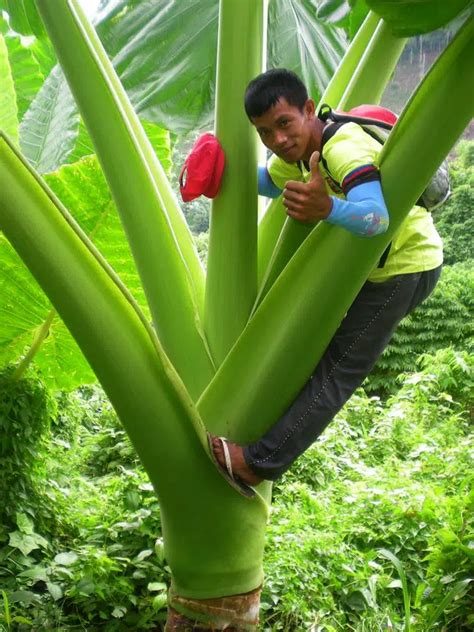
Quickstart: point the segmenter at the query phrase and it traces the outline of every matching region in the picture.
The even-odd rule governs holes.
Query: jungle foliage
[[[383,556],[384,548],[393,552],[406,576],[413,632],[443,629],[467,632],[474,622],[470,604],[469,578],[474,576],[472,548],[474,501],[470,460],[474,437],[469,431],[474,385],[474,356],[447,349],[422,358],[417,372],[407,374],[398,392],[385,403],[359,390],[319,441],[296,464],[275,488],[272,519],[269,527],[265,567],[266,579],[262,600],[262,631],[318,630],[322,632],[395,630],[407,632],[402,584],[395,564]],[[35,375],[18,382],[16,393],[24,392],[23,409],[27,415],[33,391],[48,423],[43,423],[35,444],[43,466],[39,469],[25,452],[20,458],[13,448],[3,451],[2,462],[8,470],[21,467],[35,491],[36,503],[33,507],[27,494],[19,495],[0,534],[0,584],[4,592],[0,610],[0,629],[22,631],[86,629],[90,632],[156,629],[157,621],[164,620],[170,574],[163,553],[159,506],[151,485],[102,390],[87,386],[45,407],[54,400]],[[436,615],[440,602],[453,591],[452,600]],[[4,440],[8,415],[4,414],[0,441]],[[3,393],[3,412],[9,406]],[[427,624],[436,613],[434,628]],[[38,509],[49,505],[49,515]]]

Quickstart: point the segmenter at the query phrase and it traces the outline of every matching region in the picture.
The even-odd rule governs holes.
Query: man
[[[214,436],[212,443],[215,458],[226,473],[237,480],[244,492],[264,479],[276,480],[316,439],[366,377],[387,345],[400,320],[422,302],[433,290],[439,277],[442,263],[442,245],[430,215],[425,209],[415,205],[395,235],[389,247],[356,298],[306,385],[286,412],[259,441],[244,447]],[[259,193],[274,198],[282,192],[288,215],[300,222],[323,221],[341,226],[360,237],[370,237],[385,232],[390,222],[382,191],[377,163],[381,145],[358,125],[352,122],[330,129],[316,116],[314,100],[309,99],[305,86],[295,74],[283,69],[274,69],[256,77],[248,86],[245,96],[245,110],[265,146],[273,152],[270,162],[259,174]]]

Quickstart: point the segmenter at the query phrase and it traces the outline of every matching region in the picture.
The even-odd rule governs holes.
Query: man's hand
[[[332,201],[330,197],[327,193],[324,179],[319,171],[318,163],[320,154],[316,151],[311,155],[310,162],[311,180],[306,183],[295,181],[287,181],[283,194],[284,199],[283,203],[287,210],[287,214],[296,220],[301,222],[310,223],[324,219],[330,214],[332,207]]]

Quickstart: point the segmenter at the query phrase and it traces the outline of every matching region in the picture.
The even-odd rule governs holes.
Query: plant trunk
[[[247,593],[213,599],[198,600],[194,599],[187,599],[171,593],[165,632],[182,632],[191,630],[202,632],[224,630],[228,632],[250,632],[257,630],[261,588]]]

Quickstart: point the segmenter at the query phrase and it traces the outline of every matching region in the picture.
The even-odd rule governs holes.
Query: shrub
[[[401,322],[389,345],[376,364],[364,386],[368,392],[378,392],[385,395],[396,390],[397,380],[401,374],[415,370],[417,358],[424,353],[432,353],[439,349],[450,347],[461,350],[472,345],[474,330],[474,269],[466,262],[443,268],[440,280],[432,295],[419,307]]]
[[[40,487],[44,480],[44,462],[46,450],[46,441],[51,421],[57,409],[54,400],[39,377],[31,372],[27,377],[17,380],[13,377],[14,367],[8,367],[0,372],[0,542],[5,535],[8,529],[16,523],[16,515],[20,512],[39,519],[48,512],[41,500]]]
[[[444,243],[445,262],[450,265],[459,262],[467,261],[474,258],[474,140],[465,140],[459,142],[456,149],[457,155],[454,161],[450,162],[450,171],[452,194],[450,198],[441,208],[436,211],[434,216],[436,225]]]

